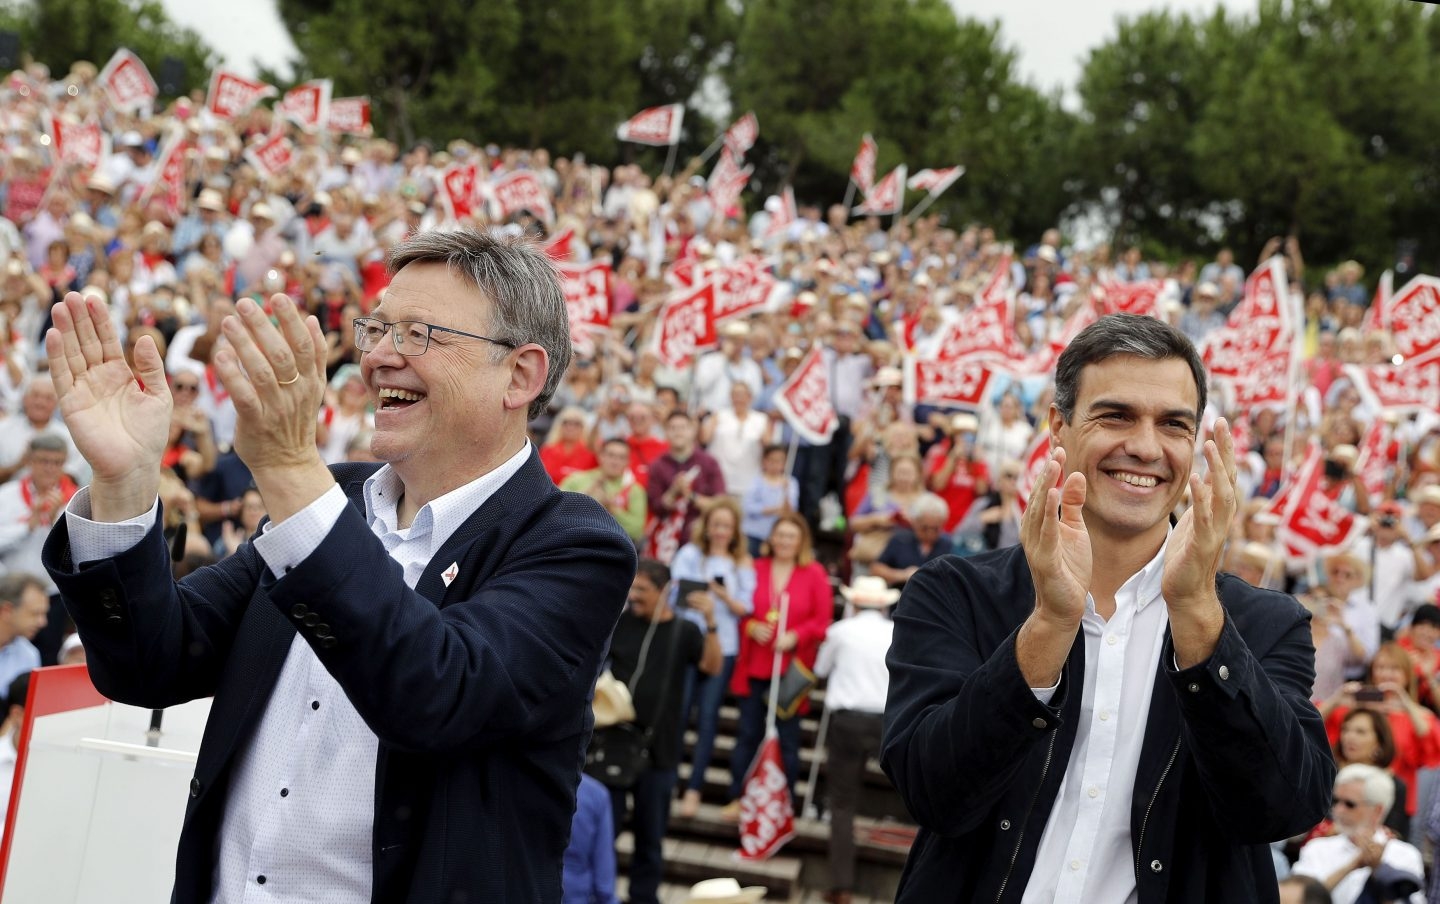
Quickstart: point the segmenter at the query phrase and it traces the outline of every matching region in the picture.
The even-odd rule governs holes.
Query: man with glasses
[[[569,363],[570,337],[564,298],[552,267],[536,248],[460,231],[420,234],[392,250],[392,282],[372,314],[354,325],[363,377],[376,407],[372,454],[384,464],[324,466],[315,443],[316,414],[325,388],[326,345],[319,323],[282,294],[271,298],[271,317],[249,298],[239,301],[214,362],[238,412],[235,450],[249,467],[271,519],[234,555],[175,584],[159,532],[156,495],[171,400],[155,345],[140,339],[131,373],[102,303],[72,294],[56,307],[46,347],[67,423],[96,472],[46,544],[46,564],[73,608],[97,687],[115,700],[150,708],[215,695],[180,838],[174,900],[179,904],[269,899],[400,902],[557,900],[581,763],[592,723],[588,699],[635,570],[634,546],[595,500],[555,489],[527,438],[527,422],[544,408]]]
[[[1405,841],[1395,838],[1383,827],[1384,820],[1394,802],[1394,780],[1388,773],[1372,765],[1352,764],[1340,770],[1335,779],[1331,814],[1337,834],[1312,839],[1302,848],[1293,873],[1321,880],[1330,891],[1333,904],[1354,904],[1359,901],[1375,902],[1406,901],[1425,902],[1421,891],[1424,868],[1421,852]]]

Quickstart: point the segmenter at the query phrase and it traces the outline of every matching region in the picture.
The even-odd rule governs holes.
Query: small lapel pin
[[[457,563],[452,563],[441,575],[445,586],[448,588],[457,576],[459,571]]]

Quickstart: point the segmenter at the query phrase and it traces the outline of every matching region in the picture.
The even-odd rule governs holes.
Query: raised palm
[[[1047,464],[1037,483],[1022,521],[1021,539],[1036,591],[1037,603],[1046,615],[1069,622],[1078,622],[1084,612],[1092,578],[1093,562],[1090,538],[1082,514],[1086,493],[1084,474],[1072,473],[1060,484],[1059,479],[1063,470],[1064,450],[1057,450],[1055,460]]]
[[[95,484],[121,486],[138,480],[137,491],[158,483],[160,461],[168,439],[172,402],[158,350],[151,338],[143,337],[135,347],[135,373],[126,362],[107,309],[101,302],[71,293],[53,310],[54,328],[45,338],[51,373],[59,399],[59,408],[77,449],[91,465]]]

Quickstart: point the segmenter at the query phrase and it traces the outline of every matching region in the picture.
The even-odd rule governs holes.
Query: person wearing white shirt
[[[1352,764],[1341,769],[1335,779],[1331,814],[1337,834],[1314,838],[1303,846],[1292,873],[1317,879],[1325,883],[1334,904],[1354,904],[1368,891],[1370,901],[1401,901],[1424,904],[1423,884],[1424,866],[1421,852],[1409,843],[1391,836],[1382,824],[1394,801],[1394,779],[1383,770],[1367,764]]]
[[[840,591],[856,610],[854,615],[831,624],[817,656],[815,674],[826,679],[826,710],[829,719],[826,739],[827,775],[830,817],[829,865],[830,889],[827,900],[835,904],[850,904],[855,880],[855,847],[853,826],[869,758],[879,755],[884,707],[888,688],[888,672],[885,661],[894,628],[885,611],[899,599],[900,591],[890,589],[882,577],[856,576],[851,586]]]
[[[371,453],[384,464],[325,466],[315,445],[316,411],[323,396],[327,345],[318,324],[285,295],[272,296],[268,312],[246,297],[221,329],[228,340],[214,362],[238,410],[235,451],[249,468],[270,520],[233,555],[175,582],[159,522],[158,491],[172,401],[158,350],[148,336],[136,342],[131,371],[102,303],[72,293],[54,307],[46,350],[75,443],[95,466],[95,480],[77,494],[45,547],[45,563],[76,621],[96,687],[113,699],[151,709],[213,694],[176,859],[174,904],[298,901],[333,903],[556,900],[583,753],[592,723],[588,702],[610,630],[623,607],[635,566],[634,545],[597,502],[553,487],[527,437],[527,422],[542,410],[570,359],[569,323],[558,278],[540,250],[466,230],[419,235],[394,250],[389,289],[354,333],[365,383],[377,405]]]
[[[1238,504],[1234,441],[1223,418],[1203,446],[1205,475],[1196,474],[1196,437],[1207,394],[1207,374],[1193,343],[1173,327],[1153,318],[1117,313],[1100,318],[1071,341],[1058,360],[1049,422],[1052,456],[1036,479],[1021,524],[1019,548],[931,560],[910,579],[895,613],[882,764],[920,827],[896,900],[900,902],[1106,902],[1110,904],[1199,904],[1274,900],[1277,891],[1269,843],[1310,829],[1324,814],[1335,767],[1322,722],[1310,699],[1315,656],[1307,613],[1292,597],[1254,588],[1218,569]],[[1191,504],[1175,517],[1188,488]]]

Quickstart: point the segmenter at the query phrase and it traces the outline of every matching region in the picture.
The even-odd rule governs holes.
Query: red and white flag
[[[1393,335],[1396,349],[1404,359],[1421,357],[1440,346],[1440,279],[1426,275],[1417,275],[1389,300],[1383,315]]]
[[[1393,294],[1393,270],[1386,269],[1377,282],[1375,293],[1363,323],[1363,328],[1366,333],[1372,330],[1388,330],[1390,326],[1388,314],[1388,307]]]
[[[276,106],[276,111],[283,117],[297,124],[306,132],[316,132],[326,127],[330,117],[330,107],[333,84],[330,79],[318,79],[305,82],[290,89]]]
[[[570,262],[573,252],[572,248],[575,235],[573,227],[569,227],[551,236],[542,247],[543,252],[552,260],[561,263]]]
[[[1058,356],[1084,329],[1098,320],[1101,315],[1098,301],[1093,294],[1081,301],[1065,322],[1057,335],[1052,336],[1049,343],[1052,351]]]
[[[737,856],[742,860],[756,861],[768,859],[780,850],[795,834],[794,812],[777,732],[769,731],[746,775],[740,802],[740,850]]]
[[[781,290],[779,282],[771,275],[764,260],[754,255],[750,255],[716,271],[713,276],[717,283],[715,314],[717,322],[763,310],[772,310]]]
[[[185,197],[185,149],[187,144],[183,139],[183,131],[172,133],[162,146],[155,164],[155,176],[141,195],[142,206],[154,197],[159,197],[170,214],[177,216],[183,212]]]
[[[113,55],[99,74],[98,78],[111,106],[123,112],[132,113],[152,103],[158,97],[158,87],[142,60],[127,48],[119,48]]]
[[[1238,406],[1243,410],[1270,403],[1286,403],[1292,388],[1290,384],[1290,370],[1292,350],[1284,346],[1271,349],[1253,358],[1245,375],[1233,381]]]
[[[368,97],[358,96],[342,98],[332,98],[329,103],[327,127],[330,132],[364,135],[370,134],[370,102]]]
[[[1386,486],[1393,444],[1391,436],[1392,430],[1383,418],[1374,418],[1368,427],[1361,443],[1355,470],[1371,499],[1383,499],[1386,494]]]
[[[869,133],[864,133],[851,168],[850,179],[860,191],[863,197],[868,196],[874,186],[874,175],[878,154],[878,145]]]
[[[718,340],[714,315],[715,301],[715,286],[713,281],[707,281],[697,287],[673,293],[660,309],[652,335],[651,343],[662,363],[676,369],[687,369],[699,353],[717,346]]]
[[[745,114],[734,122],[726,132],[723,141],[725,147],[729,149],[738,157],[743,158],[744,154],[754,145],[758,137],[758,120],[753,111]]]
[[[1050,435],[1049,430],[1041,429],[1036,432],[1022,459],[1022,469],[1017,478],[1017,499],[1020,510],[1023,514],[1029,498],[1045,467],[1052,458]]]
[[[726,146],[721,151],[716,165],[709,178],[707,185],[708,196],[717,214],[723,217],[736,203],[747,184],[753,171],[753,167],[740,167],[741,159]]]
[[[663,275],[664,281],[675,288],[686,289],[694,287],[711,278],[719,271],[721,264],[712,258],[706,259],[692,256],[678,259],[665,269]]]
[[[296,155],[293,143],[281,133],[272,133],[262,141],[246,149],[244,153],[245,159],[264,175],[268,176],[282,172],[294,164]]]
[[[616,133],[618,140],[654,146],[668,146],[676,144],[680,138],[685,106],[678,103],[648,108],[641,111],[619,126]]]
[[[1294,557],[1319,555],[1347,546],[1358,532],[1360,525],[1355,515],[1325,494],[1320,486],[1324,455],[1319,443],[1312,443],[1303,464],[1291,482],[1279,492],[1271,504],[1270,510],[1279,508],[1282,513],[1280,536]]]
[[[793,188],[787,186],[780,195],[781,203],[778,209],[770,212],[770,219],[764,234],[765,240],[776,236],[783,235],[798,218],[798,208],[794,197]]]
[[[1255,271],[1247,280],[1241,302],[1229,315],[1226,326],[1211,332],[1201,346],[1202,355],[1212,376],[1233,379],[1244,379],[1273,348],[1289,348],[1295,334],[1283,258],[1276,256]]]
[[[959,407],[978,412],[986,401],[996,373],[995,362],[976,357],[945,360],[939,359],[921,359],[914,356],[905,356],[905,396],[908,403],[952,407]]]
[[[829,372],[818,342],[810,350],[797,367],[779,388],[774,398],[775,408],[801,438],[814,445],[823,445],[830,441],[839,424],[838,417],[832,403]]]
[[[596,334],[609,328],[611,300],[610,296],[611,264],[603,261],[588,264],[558,263],[556,269],[560,276],[568,313],[573,347],[582,354],[589,354],[593,351]]]
[[[898,215],[903,208],[906,176],[906,166],[902,163],[875,184],[865,197],[863,202],[852,211],[855,215]]]
[[[1433,351],[1416,358],[1407,358],[1399,365],[1346,365],[1344,371],[1369,407],[1401,414],[1423,411],[1440,411],[1440,351]]]
[[[276,95],[277,91],[274,87],[263,82],[246,78],[223,69],[217,69],[212,73],[205,108],[218,118],[228,120],[233,119],[249,111],[262,99]]]
[[[478,167],[474,162],[466,164],[452,163],[441,173],[439,193],[449,221],[457,221],[472,217],[476,213],[478,192]]]
[[[923,169],[910,177],[907,183],[908,188],[919,191],[925,191],[932,196],[937,196],[941,194],[964,174],[966,168],[962,166],[954,166],[938,170],[932,169]]]
[[[86,170],[95,169],[110,151],[110,139],[97,122],[78,123],[58,116],[50,119],[50,129],[53,143],[52,149],[55,159],[62,163],[74,163]]]
[[[1101,303],[1105,314],[1120,313],[1128,313],[1154,317],[1158,316],[1160,295],[1165,292],[1167,285],[1166,280],[1147,280],[1133,283],[1111,282],[1103,286],[1104,294]]]
[[[504,221],[526,209],[549,225],[554,222],[554,213],[549,194],[537,175],[533,171],[521,170],[508,173],[493,183],[491,189],[497,209],[497,219]]]

